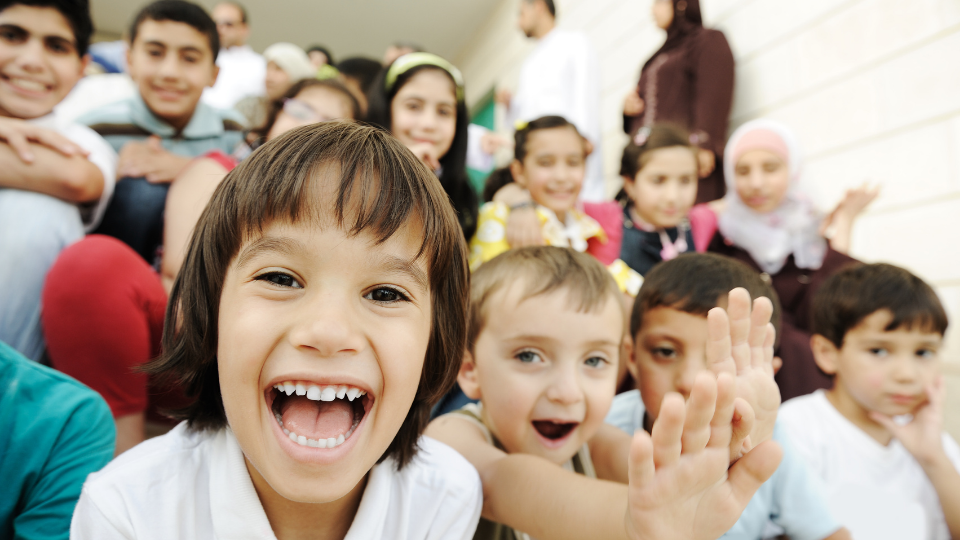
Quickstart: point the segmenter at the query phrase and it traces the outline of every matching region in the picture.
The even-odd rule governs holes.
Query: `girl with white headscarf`
[[[793,132],[781,123],[761,119],[749,122],[737,129],[727,143],[724,161],[727,195],[715,207],[719,232],[711,243],[710,250],[741,260],[768,276],[779,296],[783,309],[783,321],[779,352],[784,364],[776,377],[784,400],[830,386],[831,380],[816,367],[809,344],[809,316],[810,302],[823,280],[842,267],[856,261],[845,254],[849,245],[850,232],[854,219],[877,194],[877,190],[864,187],[850,191],[833,212],[826,216],[819,212],[810,199],[801,180],[802,154]],[[835,231],[830,241],[823,238],[828,226]]]

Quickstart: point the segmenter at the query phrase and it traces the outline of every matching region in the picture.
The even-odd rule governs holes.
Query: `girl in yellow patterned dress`
[[[511,211],[533,206],[541,223],[543,240],[546,245],[568,247],[580,252],[587,251],[591,243],[606,244],[608,235],[597,221],[576,207],[585,174],[585,161],[592,149],[589,141],[582,137],[573,124],[558,116],[545,116],[518,127],[516,133],[515,158],[507,170],[494,173],[511,177],[516,184],[529,192],[531,201],[511,206],[501,201],[491,201],[482,206],[479,213],[477,231],[470,243],[470,270],[512,248],[506,236],[506,224]],[[634,297],[642,282],[641,276],[618,259],[607,265],[623,292]]]

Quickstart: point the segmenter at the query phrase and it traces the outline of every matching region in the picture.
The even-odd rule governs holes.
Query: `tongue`
[[[328,402],[314,401],[302,396],[293,395],[287,398],[282,405],[281,414],[284,428],[310,439],[319,440],[319,439],[336,438],[348,431],[354,422],[354,414],[352,406],[344,400],[336,400]]]

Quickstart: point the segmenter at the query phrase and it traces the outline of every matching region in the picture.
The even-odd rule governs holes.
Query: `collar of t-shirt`
[[[132,98],[131,109],[131,121],[136,125],[161,138],[169,138],[178,137],[188,139],[202,139],[220,136],[225,132],[222,115],[218,114],[217,110],[201,101],[198,103],[188,124],[179,132],[172,126],[152,113],[138,93]]]
[[[251,480],[242,451],[236,438],[230,429],[226,427],[218,436],[216,453],[221,454],[223,466],[214,466],[211,471],[210,497],[212,518],[216,537],[243,540],[276,539]],[[377,465],[370,471],[359,508],[345,540],[356,540],[387,537],[385,529],[387,512],[390,502],[395,465],[395,460],[389,459]]]

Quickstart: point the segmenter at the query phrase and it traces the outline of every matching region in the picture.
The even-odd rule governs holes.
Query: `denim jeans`
[[[45,347],[40,318],[41,295],[47,272],[63,249],[85,235],[77,206],[46,195],[13,189],[0,189],[0,339],[28,358],[39,362],[43,354]]]
[[[163,233],[163,220],[165,205],[169,184],[154,184],[147,182],[145,178],[123,178],[117,182],[113,195],[99,226],[94,232],[114,237],[124,242],[145,259],[147,263],[153,265],[157,256],[157,250],[162,245]]]

